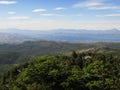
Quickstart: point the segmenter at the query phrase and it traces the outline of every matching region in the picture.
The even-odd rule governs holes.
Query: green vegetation
[[[40,40],[42,41],[30,41],[19,44],[1,44],[0,47],[0,74],[19,64],[24,64],[22,63],[28,62],[35,59],[35,57],[45,55],[57,55],[68,54],[73,50],[82,52],[80,51],[85,52],[87,51],[88,52],[100,53],[111,54],[115,56],[120,56],[120,43],[81,43],[75,42],[77,43],[63,42],[48,41],[44,41]]]
[[[119,90],[120,88],[120,57],[116,56],[112,56],[111,54],[107,54],[93,53],[76,53],[74,50],[71,55],[68,56],[64,55],[52,56],[48,56],[36,57],[36,59],[35,60],[28,63],[23,64],[16,67],[5,73],[1,76],[0,89],[1,90]]]

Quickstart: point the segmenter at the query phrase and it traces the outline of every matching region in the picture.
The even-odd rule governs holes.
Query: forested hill
[[[116,49],[120,49],[120,43],[118,42],[119,43],[107,42],[91,43],[87,42],[89,43],[81,42],[69,42],[53,41],[47,41],[42,40],[38,41],[29,41],[19,44],[0,44],[0,52],[18,52],[30,54],[34,54],[38,53],[42,55],[47,54],[54,54],[58,52],[58,53],[60,52],[64,52],[68,51],[67,52],[71,50],[79,50],[83,49],[96,48],[109,48]],[[52,49],[52,53],[51,51]]]
[[[3,72],[9,69],[10,67],[15,66],[19,64],[33,60],[36,56],[47,55],[58,55],[69,54],[70,51],[74,50],[78,52],[87,52],[85,51],[89,52],[102,53],[108,53],[116,56],[117,54],[119,57],[120,53],[119,54],[120,50],[120,43],[101,43],[103,42],[99,43],[83,43],[75,42],[77,43],[69,42],[64,42],[48,41],[44,41],[40,40],[42,41],[30,41],[19,44],[1,44],[0,47],[0,72]]]
[[[7,72],[2,76],[1,75],[0,90],[119,90],[120,88],[120,57],[115,57],[111,55],[107,54],[86,53],[76,53],[74,50],[71,55],[67,56],[60,55],[56,56],[46,56],[38,57],[33,61],[30,62],[23,65],[18,66]]]

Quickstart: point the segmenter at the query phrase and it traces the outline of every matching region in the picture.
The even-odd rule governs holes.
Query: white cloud
[[[56,16],[56,14],[39,14],[42,16]]]
[[[39,14],[42,16],[50,17],[55,16],[63,16],[65,15],[55,14],[49,13],[45,13],[43,14]]]
[[[90,0],[88,1],[80,2],[73,5],[73,8],[86,8],[92,10],[119,10],[120,8],[120,6],[116,6],[109,3],[104,3],[104,1],[103,0],[99,1],[101,0]]]
[[[103,16],[114,17],[120,17],[120,14],[107,14]]]
[[[17,2],[16,1],[12,1],[6,0],[8,1],[2,0],[0,2],[0,4],[7,5],[16,4]]]
[[[116,6],[102,6],[98,7],[91,7],[87,9],[96,10],[108,10],[109,9],[110,10],[115,9],[119,9],[120,7]]]
[[[11,11],[7,13],[11,15],[16,14],[16,12]]]
[[[65,10],[67,8],[61,7],[57,7],[55,8],[53,9],[58,11],[61,10]]]
[[[45,9],[35,9],[31,12],[44,12],[48,10]]]
[[[120,17],[120,14],[105,14],[103,15],[96,15],[96,17]]]
[[[29,17],[27,16],[11,16],[13,17],[8,17],[8,19],[15,20],[20,20],[29,19]]]
[[[74,8],[87,7],[94,7],[103,5],[103,3],[99,2],[89,1],[85,1],[87,2],[81,2],[83,3],[80,2],[73,5],[73,9]]]

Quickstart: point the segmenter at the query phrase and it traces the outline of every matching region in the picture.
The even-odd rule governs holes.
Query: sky
[[[25,30],[48,30],[67,29],[74,29],[79,30],[83,29],[90,30],[107,30],[116,29],[120,30],[120,0],[0,0],[0,29],[12,29],[10,28]]]

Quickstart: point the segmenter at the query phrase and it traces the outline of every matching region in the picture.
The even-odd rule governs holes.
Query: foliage
[[[93,53],[85,53],[79,54],[74,51],[71,56],[46,56],[38,57],[33,61],[18,66],[12,69],[3,75],[1,77],[1,81],[0,90],[119,90],[120,86],[119,87],[120,81],[120,58],[118,57],[113,57],[112,55],[106,54],[108,55]]]
[[[82,52],[86,52],[84,53],[88,52],[111,54],[115,56],[120,56],[120,43],[107,43],[109,42],[105,43],[106,42],[98,43],[85,43],[75,42],[77,43],[70,42],[72,43],[68,42],[52,41],[47,41],[41,40],[39,41],[27,41],[23,43],[17,44],[0,44],[0,74],[8,70],[10,70],[9,66],[10,67],[13,67],[19,64],[27,62],[34,60],[34,59],[36,56],[49,55],[58,55],[65,54],[69,55],[68,51],[69,52],[75,50],[75,51]],[[78,61],[76,59],[76,62],[80,62],[79,58]],[[76,57],[75,53],[73,53],[75,56]]]

